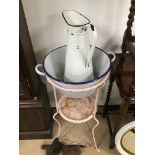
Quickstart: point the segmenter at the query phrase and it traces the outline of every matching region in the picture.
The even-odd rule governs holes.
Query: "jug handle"
[[[87,58],[86,67],[89,67],[89,65],[92,59],[94,53],[96,41],[97,39],[97,33],[96,29],[94,25],[90,24],[91,30],[92,30],[93,38],[93,42],[89,53]]]
[[[39,68],[44,66],[42,64],[38,64],[35,66],[35,70],[38,75],[42,76],[46,76],[46,74],[45,73],[40,71]]]

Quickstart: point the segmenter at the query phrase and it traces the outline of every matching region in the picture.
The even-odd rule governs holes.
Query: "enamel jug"
[[[63,17],[67,25],[67,30],[68,36],[67,45],[66,58],[65,65],[64,80],[70,82],[76,82],[76,83],[89,81],[94,79],[92,60],[92,58],[94,53],[96,40],[97,38],[97,33],[95,28],[94,25],[90,24],[90,20],[81,14],[73,10],[67,10],[62,12]]]

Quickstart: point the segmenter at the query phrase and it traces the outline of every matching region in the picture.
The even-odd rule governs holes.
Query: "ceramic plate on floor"
[[[115,140],[115,144],[117,149],[120,153],[122,155],[135,155],[135,121],[131,122],[127,124],[120,129],[116,135]]]

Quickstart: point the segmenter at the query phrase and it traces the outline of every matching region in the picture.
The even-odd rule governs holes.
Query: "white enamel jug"
[[[65,66],[64,80],[70,82],[83,82],[91,80],[95,79],[94,78],[92,62],[92,58],[94,53],[96,40],[97,38],[97,33],[95,28],[86,17],[79,13],[75,11],[71,10],[67,10],[62,12],[63,17],[67,25],[68,40],[67,47],[66,57]]]

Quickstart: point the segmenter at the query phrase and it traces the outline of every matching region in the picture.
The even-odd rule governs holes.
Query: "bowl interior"
[[[43,64],[44,68],[45,71],[48,76],[55,80],[61,82],[66,83],[68,83],[64,81],[64,77],[65,61],[67,46],[62,46],[52,51],[48,54],[44,60]],[[102,50],[96,47],[95,50],[92,61],[93,65],[94,76],[95,76],[94,80],[90,81],[86,81],[85,83],[94,82],[92,81],[98,80],[102,77],[110,70],[111,66],[111,62],[107,54]]]

